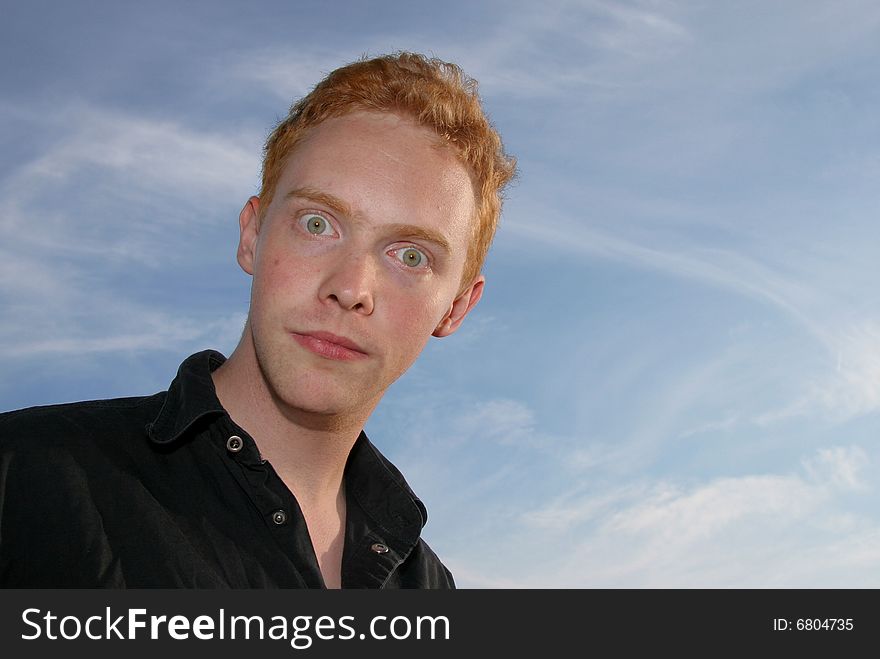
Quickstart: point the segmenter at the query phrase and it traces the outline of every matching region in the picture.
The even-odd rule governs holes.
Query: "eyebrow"
[[[292,190],[285,195],[285,199],[302,198],[321,204],[346,217],[357,220],[356,215],[349,204],[334,195],[309,187],[300,187]],[[382,225],[382,229],[402,237],[423,240],[434,243],[451,256],[452,250],[449,242],[444,235],[434,230],[419,226],[402,223],[394,223],[392,224]]]
[[[292,190],[285,195],[285,199],[298,198],[303,198],[321,204],[346,217],[352,217],[354,213],[349,205],[341,199],[335,196],[310,187],[300,187]]]

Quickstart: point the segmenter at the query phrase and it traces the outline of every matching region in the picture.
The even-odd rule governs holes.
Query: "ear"
[[[237,259],[240,266],[247,274],[253,275],[254,269],[256,243],[259,232],[259,197],[251,196],[245,204],[240,214],[239,220],[240,228],[240,239],[237,251]]]
[[[456,331],[462,323],[465,317],[481,298],[485,281],[484,275],[479,275],[470,286],[461,293],[453,302],[450,309],[443,317],[435,330],[432,334],[436,337],[445,337],[450,335]]]

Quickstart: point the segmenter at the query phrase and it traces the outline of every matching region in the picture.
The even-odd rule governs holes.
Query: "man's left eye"
[[[314,213],[306,213],[300,220],[308,232],[314,235],[332,235],[335,233],[329,221],[321,215]]]
[[[419,250],[413,247],[407,247],[402,249],[396,250],[395,255],[399,261],[412,268],[415,268],[421,266],[426,266],[428,262],[427,256]]]

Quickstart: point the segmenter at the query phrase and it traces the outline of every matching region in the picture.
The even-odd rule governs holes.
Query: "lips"
[[[314,332],[290,332],[295,341],[308,350],[324,358],[333,360],[350,361],[367,358],[367,353],[358,344],[348,338],[321,331]]]

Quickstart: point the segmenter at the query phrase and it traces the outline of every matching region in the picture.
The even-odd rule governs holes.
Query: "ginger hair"
[[[515,159],[506,154],[500,137],[484,113],[477,91],[477,82],[465,74],[457,65],[410,52],[399,52],[370,59],[362,59],[334,70],[307,95],[293,104],[288,114],[275,128],[268,138],[264,150],[260,196],[262,210],[267,209],[288,158],[309,130],[327,119],[365,110],[392,113],[411,118],[421,125],[429,128],[453,148],[458,157],[468,168],[475,188],[476,214],[461,284],[463,291],[479,275],[495,233],[501,212],[503,188],[515,174]]]

